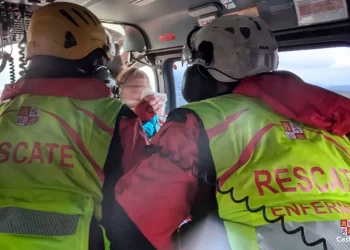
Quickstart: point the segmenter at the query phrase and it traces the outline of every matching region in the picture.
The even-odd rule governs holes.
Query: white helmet
[[[186,45],[184,46],[183,57],[189,64],[198,64],[203,65],[216,80],[223,82],[230,82],[239,80],[245,77],[261,73],[275,71],[278,65],[278,46],[273,34],[266,22],[259,18],[239,15],[224,16],[214,20],[202,28],[195,28],[188,36]]]

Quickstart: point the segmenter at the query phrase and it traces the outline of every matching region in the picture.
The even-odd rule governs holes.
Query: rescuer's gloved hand
[[[148,95],[140,101],[140,102],[135,108],[135,112],[143,123],[144,122],[151,120],[155,115],[162,115],[164,103],[161,100],[161,98],[155,95]]]

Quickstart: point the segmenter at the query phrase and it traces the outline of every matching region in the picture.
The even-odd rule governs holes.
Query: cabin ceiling
[[[220,1],[196,0],[155,0],[155,1],[143,6],[136,6],[129,3],[133,0],[103,0],[97,2],[89,7],[99,18],[136,24],[139,24],[148,20],[156,19],[156,18],[185,10],[205,4],[209,3],[216,2],[220,3]],[[237,2],[253,2],[255,1],[249,0],[237,0]]]

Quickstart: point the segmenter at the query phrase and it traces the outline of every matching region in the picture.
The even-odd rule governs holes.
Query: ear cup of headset
[[[185,58],[189,64],[190,63],[191,63],[199,57],[198,53],[195,48],[193,48],[191,39],[194,34],[202,28],[200,26],[196,26],[188,35],[186,39],[186,53]]]
[[[192,43],[192,36],[196,34],[202,27],[198,26],[196,26],[188,35],[186,39],[186,45],[183,53],[185,53],[184,57],[187,61],[190,64],[194,62],[195,60],[200,59],[204,60],[207,66],[209,66],[213,59],[214,55],[213,56],[214,51],[214,47],[211,41],[203,41],[199,44],[198,48],[195,48]]]
[[[187,68],[184,74],[182,85],[182,93],[185,100],[190,103],[192,102],[199,101],[206,99],[211,98],[216,96],[217,92],[216,87],[217,89],[216,81],[209,73],[206,68],[200,65],[194,65]]]
[[[209,66],[213,60],[214,54],[214,48],[212,42],[204,41],[198,46],[198,51],[196,56],[201,59],[205,62],[207,66]]]

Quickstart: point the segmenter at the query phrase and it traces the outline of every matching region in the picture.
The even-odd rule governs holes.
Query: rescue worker
[[[332,92],[306,83],[292,73],[276,71],[278,63],[278,47],[273,34],[266,23],[258,18],[234,15],[217,18],[202,28],[195,29],[189,34],[184,51],[184,58],[192,65],[186,71],[183,81],[183,94],[189,104],[175,110],[169,114],[167,121],[153,139],[149,149],[149,155],[131,172],[122,177],[128,185],[118,198],[118,202],[127,209],[131,221],[143,217],[143,223],[139,228],[156,249],[167,249],[171,243],[171,235],[188,215],[192,215],[192,234],[181,242],[182,249],[286,250],[327,249],[349,249],[341,232],[346,233],[347,221],[350,210],[349,186],[350,158],[350,143],[346,136],[350,131],[350,100]],[[143,193],[131,202],[127,197]],[[301,225],[305,233],[297,230]],[[152,230],[148,228],[147,224],[153,224]]]
[[[130,228],[126,211],[115,201],[119,191],[115,187],[121,175],[130,170],[142,155],[146,141],[139,119],[127,106],[112,98],[110,88],[115,82],[105,65],[114,53],[112,43],[97,17],[86,8],[75,4],[61,2],[51,4],[38,9],[32,16],[28,30],[27,49],[27,59],[31,61],[26,75],[16,84],[7,85],[2,95],[2,102],[0,106],[0,249],[56,250],[69,249],[75,250],[126,249],[130,246],[140,249],[150,243],[142,238],[135,242],[122,239]]]

